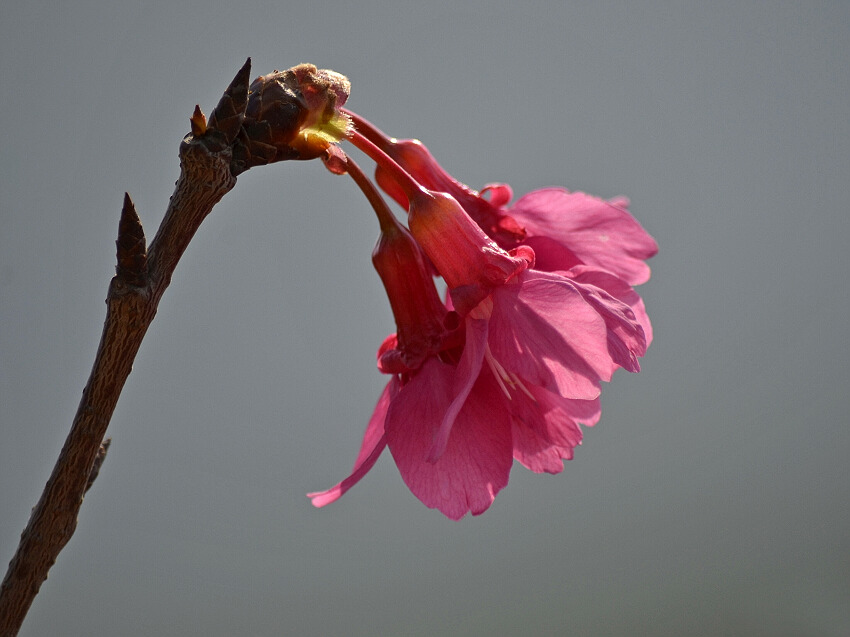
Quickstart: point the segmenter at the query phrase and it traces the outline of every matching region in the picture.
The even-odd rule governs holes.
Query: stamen
[[[513,387],[514,385],[506,371],[493,355],[488,344],[487,343],[485,351],[485,358],[500,387],[508,399],[512,399],[510,392],[504,383],[505,380]]]
[[[522,381],[512,372],[509,373],[513,381],[513,385],[520,388],[520,390],[534,402],[537,402],[535,397],[531,394]]]
[[[490,366],[499,385],[508,400],[512,400],[512,397],[509,391],[505,385],[500,375],[499,375],[494,367],[493,360],[491,357],[487,357],[487,361]]]

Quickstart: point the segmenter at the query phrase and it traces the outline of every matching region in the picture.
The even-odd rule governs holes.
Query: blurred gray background
[[[332,176],[317,162],[256,168],[245,174],[203,225],[179,266],[141,350],[110,427],[114,442],[100,477],[84,502],[77,531],[36,599],[21,635],[623,635],[850,635],[850,396],[848,264],[850,178],[850,2],[788,2],[397,2],[370,0],[357,3],[55,2],[2,3],[0,22],[0,564],[4,571],[67,434],[99,340],[123,192],[134,198],[149,238],[154,235],[178,174],[177,148],[196,102],[208,113],[247,56],[253,57],[253,76],[306,61],[347,74],[354,86],[348,105],[395,136],[422,138],[447,169],[474,187],[507,180],[518,195],[549,184],[631,199],[633,213],[661,244],[651,281],[641,288],[657,333],[639,376],[620,372],[603,392],[603,418],[559,477],[535,475],[516,465],[510,484],[485,515],[455,523],[419,503],[406,489],[389,455],[342,501],[317,511],[305,496],[346,476],[384,379],[374,368],[374,352],[394,324],[369,256],[377,231],[373,214],[351,180]]]

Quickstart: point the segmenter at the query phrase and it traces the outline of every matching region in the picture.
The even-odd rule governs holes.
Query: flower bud
[[[345,76],[330,70],[320,70],[309,64],[302,64],[283,71],[279,71],[257,78],[250,86],[245,117],[239,137],[234,145],[234,163],[244,170],[254,166],[292,159],[305,160],[322,156],[331,144],[340,141],[348,135],[351,126],[348,115],[340,110],[350,92],[350,83]]]

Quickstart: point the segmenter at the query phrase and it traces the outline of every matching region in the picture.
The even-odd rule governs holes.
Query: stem
[[[378,219],[381,231],[387,232],[398,227],[399,223],[374,185],[365,175],[358,165],[350,157],[346,156],[346,160],[347,172],[352,178],[367,198],[374,210]]]
[[[367,155],[381,167],[389,173],[410,201],[425,192],[424,188],[406,171],[393,159],[363,134],[355,130],[348,139],[352,144]]]
[[[119,225],[116,275],[110,283],[107,298],[107,315],[92,370],[67,439],[40,499],[35,507],[0,588],[0,637],[15,637],[50,568],[73,534],[84,495],[96,476],[108,446],[104,436],[121,392],[147,329],[156,314],[159,301],[170,282],[174,268],[203,220],[222,197],[234,187],[236,179],[231,172],[232,142],[239,127],[219,128],[211,123],[198,137],[188,136],[180,146],[181,172],[160,229],[147,251],[144,233],[132,202],[126,194]],[[224,120],[219,112],[224,104],[244,113],[250,67],[250,58],[231,83],[213,114],[212,121]],[[193,128],[200,131],[201,116],[193,116]]]
[[[397,140],[388,136],[370,121],[366,119],[354,112],[344,108],[340,109],[349,116],[356,129],[361,132],[367,138],[380,148],[386,152],[393,142]]]

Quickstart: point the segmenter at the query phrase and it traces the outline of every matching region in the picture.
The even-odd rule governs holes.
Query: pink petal
[[[595,286],[585,286],[559,274],[530,270],[520,273],[514,285],[507,284],[493,291],[494,310],[491,317],[489,342],[493,353],[505,368],[566,398],[592,399],[599,395],[599,380],[609,381],[617,367],[638,371],[637,356],[644,355],[646,346],[642,330],[630,308]]]
[[[573,446],[559,446],[553,445],[538,437],[535,431],[519,427],[514,423],[512,429],[512,435],[514,439],[514,458],[529,470],[538,473],[556,474],[562,472],[564,467],[563,460],[571,460],[573,456]]]
[[[518,223],[526,228],[529,236],[548,237],[561,244],[585,263],[609,270],[633,286],[646,282],[650,276],[650,268],[643,262],[657,253],[657,244],[623,205],[628,202],[621,198],[612,203],[580,192],[572,192],[559,188],[546,188],[529,193],[522,197],[506,212],[515,218]],[[543,254],[544,258],[552,255]]]
[[[625,282],[612,274],[592,267],[584,266],[578,266],[569,271],[568,276],[579,283],[593,285],[604,290],[617,299],[630,306],[638,323],[643,327],[647,347],[651,344],[653,336],[652,326],[643,301],[638,293]]]
[[[429,359],[414,378],[402,388],[390,407],[386,422],[387,442],[404,481],[416,497],[430,508],[437,508],[450,518],[457,520],[469,512],[475,515],[482,513],[490,506],[496,495],[508,482],[512,461],[510,418],[504,406],[505,399],[489,374],[480,376],[455,420],[444,453],[433,463],[426,460],[443,417],[452,400],[456,369],[435,359]]]
[[[589,304],[595,308],[604,319],[608,328],[608,349],[613,364],[612,373],[618,366],[632,372],[641,371],[637,358],[645,355],[647,343],[643,328],[638,321],[634,311],[627,305],[610,294],[604,289],[591,284],[576,282],[577,288]],[[616,278],[604,271],[599,271],[589,266],[582,266],[581,272],[588,278],[614,287]],[[573,274],[568,271],[567,276]]]
[[[436,462],[445,450],[452,427],[458,414],[466,400],[481,370],[487,338],[487,320],[466,318],[466,339],[463,351],[455,373],[453,393],[454,397],[444,416],[427,457],[427,462]]]
[[[378,401],[365,431],[361,446],[351,474],[335,486],[325,491],[308,493],[313,505],[318,508],[322,507],[338,499],[365,476],[374,465],[386,445],[386,437],[384,433],[384,423],[389,406],[398,391],[398,379],[394,376],[384,389]]]
[[[592,424],[599,420],[599,400],[583,401],[565,399],[542,388],[533,386],[526,387],[534,397],[533,401],[524,394],[515,396],[511,406],[514,458],[534,472],[559,473],[563,468],[563,460],[573,458],[573,448],[581,443],[582,435],[578,422]]]
[[[507,369],[536,385],[543,386],[568,398],[592,399],[600,395],[599,379],[610,379],[611,365],[607,342],[608,332],[604,318],[586,301],[573,283],[562,276],[534,271],[525,271],[513,281],[494,290],[492,296],[494,307],[491,317],[489,342],[493,355]]]

